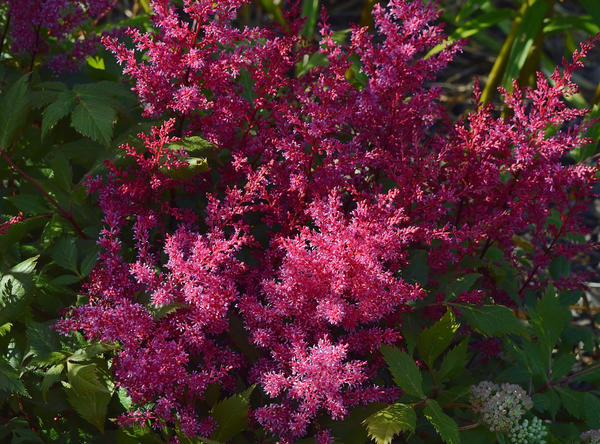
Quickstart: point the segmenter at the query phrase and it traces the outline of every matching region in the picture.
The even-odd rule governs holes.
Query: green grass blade
[[[517,78],[527,59],[536,37],[542,28],[543,21],[550,6],[550,2],[546,0],[536,0],[527,9],[524,16],[512,46],[507,63],[503,78],[502,85],[509,91],[512,86],[512,80]]]

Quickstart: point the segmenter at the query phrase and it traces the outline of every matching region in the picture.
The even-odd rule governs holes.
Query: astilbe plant
[[[95,53],[100,41],[99,37],[92,33],[85,33],[86,27],[97,23],[117,2],[113,0],[87,0],[79,1],[57,0],[1,0],[0,4],[7,9],[4,36],[2,40],[2,46],[8,30],[10,54],[17,57],[24,56],[28,58],[27,62],[33,64],[37,60],[43,59],[54,71],[61,72],[77,71],[88,55]]]
[[[422,285],[401,278],[413,249],[427,249],[429,266],[437,273],[469,274],[465,258],[482,257],[491,246],[499,247],[520,274],[515,299],[548,283],[547,263],[556,256],[572,257],[590,245],[563,242],[565,236],[585,232],[577,218],[591,196],[596,167],[566,164],[560,160],[572,148],[584,143],[583,110],[568,109],[561,98],[576,91],[570,77],[592,45],[586,43],[565,68],[552,74],[552,85],[540,74],[535,91],[515,89],[505,95],[511,118],[499,119],[490,106],[481,106],[464,121],[452,126],[438,101],[440,90],[428,85],[461,48],[457,44],[427,59],[422,54],[444,40],[436,8],[418,1],[391,0],[387,7],[375,6],[375,37],[365,28],[354,27],[347,44],[335,42],[324,13],[318,47],[298,36],[303,23],[295,4],[290,8],[285,29],[236,28],[231,22],[243,1],[185,0],[181,11],[166,0],[152,1],[155,30],[151,35],[129,30],[135,50],[112,38],[103,40],[135,82],[135,89],[148,117],[169,119],[143,139],[144,147],[123,146],[133,163],[126,165],[109,164],[109,177],[89,179],[89,190],[98,195],[105,226],[98,241],[103,250],[85,288],[90,303],[73,308],[59,324],[61,332],[81,331],[88,339],[121,344],[112,366],[117,385],[125,389],[137,408],[121,421],[179,425],[188,435],[209,435],[215,424],[198,413],[206,389],[213,383],[233,392],[240,380],[261,387],[268,401],[251,412],[252,419],[286,443],[308,434],[321,412],[339,420],[354,406],[395,400],[397,390],[373,382],[384,361],[374,357],[381,344],[401,344],[399,327],[414,301],[428,297]],[[209,163],[213,171],[183,179],[172,173],[185,168],[185,153],[172,149],[180,138],[200,135],[216,147]],[[465,301],[511,301],[488,277],[478,292],[461,295]],[[299,61],[317,49],[328,61],[300,76],[293,75]],[[249,353],[231,331],[232,322],[241,320],[250,343],[260,353]],[[531,248],[518,255],[513,236],[528,233]],[[566,288],[580,286],[580,278],[573,274],[559,283]],[[231,162],[216,161],[218,152],[231,154]],[[559,214],[560,224],[546,224],[549,215]],[[321,429],[322,442],[329,442],[329,432]]]

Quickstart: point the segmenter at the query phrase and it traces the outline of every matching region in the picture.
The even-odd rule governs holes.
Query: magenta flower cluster
[[[450,271],[458,276],[474,271],[464,264],[468,257],[484,258],[491,247],[500,248],[519,276],[519,295],[548,283],[547,264],[554,256],[570,257],[589,245],[563,241],[568,235],[584,233],[577,216],[590,198],[597,168],[584,165],[568,165],[560,160],[571,149],[585,142],[581,120],[586,111],[567,108],[561,96],[576,92],[570,77],[591,45],[587,44],[549,82],[540,74],[535,91],[516,88],[505,97],[511,118],[496,118],[492,107],[481,106],[463,122],[451,124],[438,100],[441,91],[429,85],[460,49],[456,44],[427,59],[423,54],[445,40],[435,7],[418,1],[395,0],[374,9],[375,37],[365,28],[354,27],[346,43],[337,43],[323,13],[318,46],[299,37],[304,22],[294,4],[286,11],[286,28],[238,28],[231,23],[243,1],[184,0],[182,9],[166,0],[153,0],[155,33],[128,32],[136,47],[132,49],[115,39],[103,39],[132,79],[147,116],[167,120],[143,138],[144,148],[124,146],[131,163],[120,166],[110,163],[108,177],[89,179],[90,192],[97,193],[104,216],[100,257],[86,287],[90,304],[74,307],[58,325],[61,332],[81,331],[88,339],[120,343],[112,368],[118,385],[127,391],[136,407],[122,422],[150,422],[154,425],[177,424],[189,435],[209,436],[216,423],[198,413],[208,386],[217,383],[228,393],[256,383],[264,401],[250,412],[251,423],[262,426],[285,443],[311,433],[330,443],[330,433],[314,421],[323,414],[341,420],[351,407],[375,401],[390,402],[399,390],[373,382],[384,364],[377,351],[382,344],[400,345],[403,314],[418,300],[441,292],[434,278]],[[186,167],[185,157],[172,148],[180,138],[200,135],[217,147],[209,155],[211,171],[182,180],[168,171]],[[414,250],[426,250],[431,281],[418,283],[401,278]],[[506,298],[491,276],[484,276],[479,291],[462,295],[467,303]],[[318,50],[327,60],[300,76],[294,74],[304,58]],[[514,242],[514,235],[526,233],[532,248],[524,251]],[[555,285],[577,286],[577,274]],[[551,214],[559,214],[560,224],[545,223]]]
[[[78,69],[87,56],[95,52],[100,42],[96,35],[86,34],[82,28],[106,14],[115,4],[115,0],[83,0],[79,1],[57,0],[0,0],[8,10],[6,14],[7,20],[6,26],[10,26],[10,49],[11,53],[18,56],[27,54],[28,57],[41,57],[49,55],[47,62],[52,69],[59,72],[74,71]],[[70,47],[66,50],[52,51],[54,47],[66,44]]]

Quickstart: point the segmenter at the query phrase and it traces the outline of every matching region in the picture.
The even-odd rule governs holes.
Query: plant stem
[[[468,430],[476,428],[480,426],[482,422],[479,419],[479,421],[473,424],[468,425],[464,426],[458,427],[458,430],[461,431]]]
[[[8,155],[4,149],[0,148],[0,156],[19,174],[41,192],[44,197],[55,207],[59,214],[71,224],[78,235],[83,239],[87,239],[86,235],[78,225],[70,212],[62,208],[55,199],[46,192],[41,185],[37,183],[34,179],[17,166]]]

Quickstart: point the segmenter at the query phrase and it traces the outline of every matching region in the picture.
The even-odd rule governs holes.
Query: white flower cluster
[[[533,406],[533,402],[524,389],[517,385],[506,383],[499,385],[489,381],[483,381],[477,385],[471,387],[471,402],[475,411],[479,412],[483,421],[487,424],[490,431],[506,433],[513,444],[545,444],[544,438],[547,433],[546,427],[540,419],[535,417],[531,420],[521,418]]]
[[[525,419],[516,427],[509,432],[509,438],[513,444],[545,444],[546,442],[543,438],[548,434],[547,430],[541,419],[534,417],[531,422]]]
[[[600,429],[596,429],[594,430],[590,430],[585,432],[580,435],[581,443],[584,444],[600,444]]]

